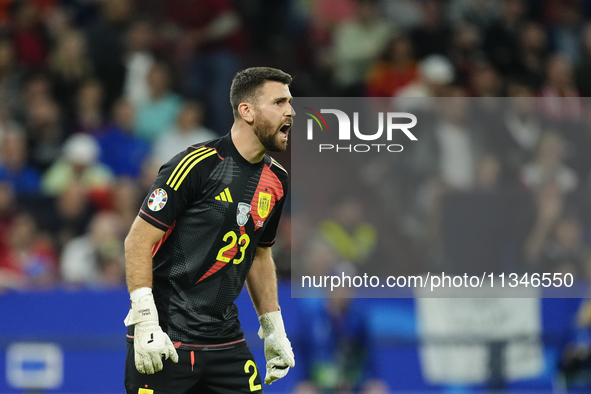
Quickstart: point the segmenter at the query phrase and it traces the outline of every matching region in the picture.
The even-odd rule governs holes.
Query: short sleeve
[[[201,151],[190,148],[185,151],[178,154],[160,168],[158,175],[143,203],[139,213],[140,217],[161,230],[166,231],[170,228],[180,213],[184,211],[187,206],[195,197],[199,191],[200,179],[200,175],[199,171],[192,171],[192,165],[197,160],[204,157],[204,154],[210,154],[203,147]]]

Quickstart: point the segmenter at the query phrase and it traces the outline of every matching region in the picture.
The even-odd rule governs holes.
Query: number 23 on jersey
[[[250,243],[250,238],[247,234],[243,234],[239,237],[235,231],[230,231],[223,235],[223,241],[228,243],[220,249],[217,255],[216,260],[226,263],[233,259],[233,264],[240,264],[244,259],[246,250]],[[238,246],[239,257],[235,255],[231,256],[227,256],[228,252],[232,250],[237,244]]]

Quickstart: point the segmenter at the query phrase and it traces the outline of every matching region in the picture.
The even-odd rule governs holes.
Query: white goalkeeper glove
[[[261,325],[258,334],[261,339],[264,339],[264,350],[267,363],[266,370],[265,384],[269,384],[287,375],[290,367],[295,367],[295,361],[293,352],[290,341],[287,338],[280,310],[264,314],[258,317]]]
[[[141,373],[153,374],[163,369],[162,355],[167,359],[170,357],[173,362],[178,363],[178,355],[168,335],[164,333],[158,323],[158,315],[151,289],[146,287],[135,290],[130,294],[131,300],[131,308],[124,322],[126,326],[135,325],[134,340],[134,348],[135,352],[134,356],[136,369]]]

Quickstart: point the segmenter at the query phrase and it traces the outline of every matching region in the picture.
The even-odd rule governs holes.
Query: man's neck
[[[263,160],[266,150],[254,133],[252,129],[247,125],[242,125],[235,122],[231,130],[231,137],[234,144],[240,155],[250,163],[257,163]]]

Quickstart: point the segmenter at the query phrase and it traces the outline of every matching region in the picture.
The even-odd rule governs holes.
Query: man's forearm
[[[139,217],[136,218],[125,241],[126,279],[129,293],[135,290],[144,287],[152,288],[152,270],[153,266],[152,259],[152,246],[164,235],[163,231],[154,227]]]
[[[127,286],[130,293],[138,288],[147,287],[152,288],[152,259],[151,250],[144,247],[144,248],[131,241],[126,240],[125,246],[126,276]]]
[[[247,287],[254,306],[256,311],[259,316],[266,313],[279,310],[277,291],[277,282],[275,264],[272,258],[270,248],[257,248],[256,254],[250,271],[246,280]]]

